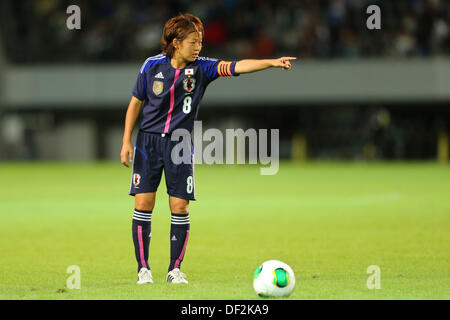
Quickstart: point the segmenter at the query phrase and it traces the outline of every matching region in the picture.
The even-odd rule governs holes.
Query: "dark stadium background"
[[[55,0],[21,1],[5,1],[0,3],[0,82],[0,160],[92,160],[99,159],[118,160],[124,114],[137,71],[146,57],[158,54],[162,27],[167,19],[180,12],[190,12],[198,15],[204,22],[206,30],[202,55],[225,59],[268,58],[286,55],[298,57],[287,81],[279,81],[284,75],[280,69],[240,76],[245,80],[228,79],[216,81],[207,93],[200,109],[199,118],[205,127],[230,128],[280,128],[280,156],[286,159],[326,159],[369,160],[375,159],[420,160],[448,159],[448,140],[450,88],[450,5],[448,1],[403,0],[391,1],[336,0],[282,1],[207,0],[199,1],[59,1]],[[367,30],[365,9],[373,3],[381,8],[382,30]],[[81,7],[81,30],[67,30],[66,25],[66,9],[71,3]],[[247,95],[235,89],[246,85]],[[313,92],[307,86],[312,76],[311,85]],[[257,99],[262,91],[265,98]],[[395,77],[391,84],[385,83]]]

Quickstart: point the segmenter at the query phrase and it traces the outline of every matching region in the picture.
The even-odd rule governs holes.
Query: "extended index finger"
[[[296,57],[284,57],[281,59],[288,60],[295,60],[298,58]]]

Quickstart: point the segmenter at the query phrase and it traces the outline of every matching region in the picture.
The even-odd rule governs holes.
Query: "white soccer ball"
[[[265,262],[255,270],[253,278],[253,286],[256,293],[261,297],[265,298],[274,297],[276,298],[289,296],[292,292],[295,286],[295,278],[294,273],[290,266],[283,262],[276,260],[270,260]]]

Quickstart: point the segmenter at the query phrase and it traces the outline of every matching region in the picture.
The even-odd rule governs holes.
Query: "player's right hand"
[[[121,162],[124,166],[129,167],[130,167],[130,163],[132,162],[134,149],[131,143],[124,143],[120,154],[121,158]]]
[[[291,65],[290,61],[298,59],[295,57],[280,57],[282,58],[275,59],[274,62],[273,66],[276,67],[282,68],[285,70],[289,70],[291,69]]]

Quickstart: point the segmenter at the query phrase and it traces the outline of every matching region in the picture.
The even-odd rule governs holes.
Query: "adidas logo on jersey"
[[[159,72],[155,77],[155,78],[164,79],[164,77],[162,73],[163,72]]]
[[[177,241],[177,239],[175,235],[174,234],[171,240],[172,241]]]

